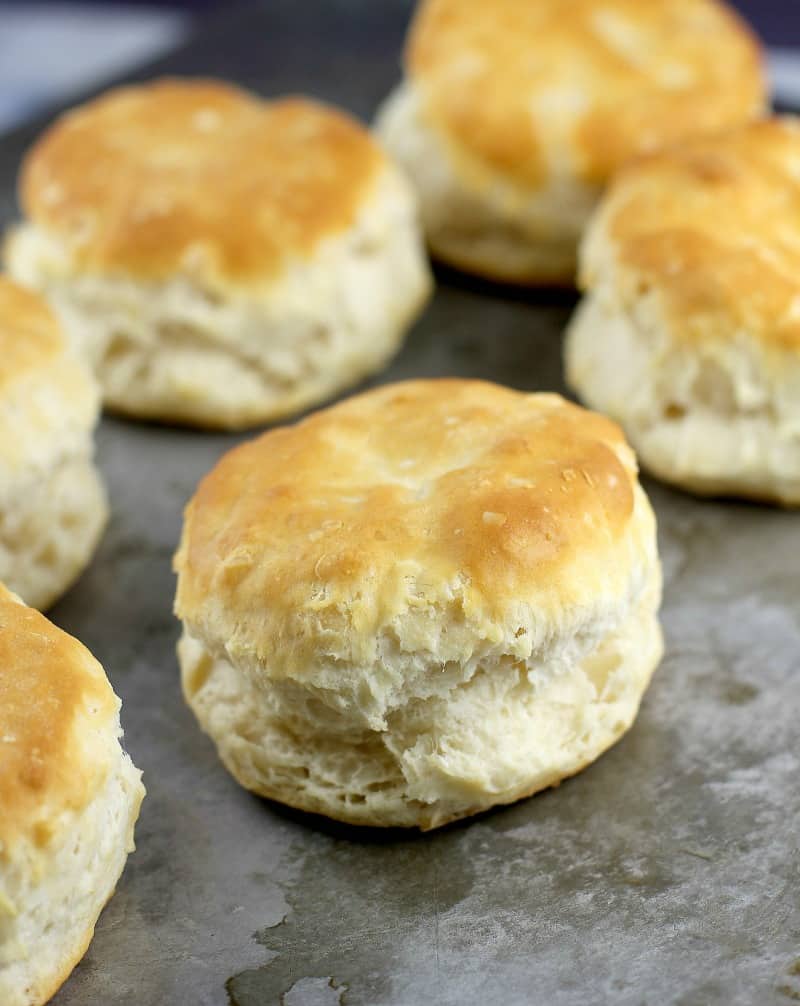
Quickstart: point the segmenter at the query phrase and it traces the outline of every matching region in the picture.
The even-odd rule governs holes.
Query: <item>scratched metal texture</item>
[[[800,515],[730,502],[703,502],[647,482],[659,519],[666,588],[663,616],[668,650],[631,733],[595,765],[553,791],[427,836],[359,831],[295,813],[248,795],[229,778],[181,700],[174,651],[170,558],[179,534],[181,510],[198,479],[237,439],[104,419],[99,434],[99,462],[111,490],[112,521],[93,565],[51,616],[93,648],[122,697],[126,742],[149,787],[132,856],[116,895],[104,913],[88,954],[54,1001],[58,1006],[335,1006],[464,1006],[496,1003],[505,1006],[786,1004],[800,1000],[800,609]],[[395,79],[408,6],[400,0],[281,0],[232,11],[204,25],[187,47],[143,72],[209,73],[233,78],[266,94],[302,90],[339,102],[367,119]],[[561,389],[560,334],[574,304],[570,295],[526,294],[480,285],[443,272],[435,300],[382,381],[421,375],[481,376],[522,388]],[[0,217],[12,220],[15,167],[33,129],[0,140]]]

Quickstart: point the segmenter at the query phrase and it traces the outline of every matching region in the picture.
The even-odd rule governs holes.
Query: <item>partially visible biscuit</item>
[[[70,352],[56,318],[43,300],[37,295],[0,276],[0,579],[36,608],[47,608],[66,590],[89,562],[108,518],[105,491],[93,460],[93,432],[99,409],[99,392],[87,367]]]
[[[185,628],[179,652],[186,698],[232,774],[248,789],[288,804],[353,823],[431,828],[551,786],[590,763],[629,728],[662,650],[657,612],[661,582],[653,515],[637,479],[634,457],[615,424],[550,395],[526,395],[480,381],[412,381],[372,391],[231,451],[203,481],[186,511],[177,569],[176,611]]]
[[[138,771],[120,745],[119,703],[101,666],[79,642],[63,632],[0,585],[0,1001],[5,1006],[40,1006],[53,996],[87,950],[99,914],[114,890],[129,852],[133,851],[133,830],[144,792]]]
[[[302,410],[379,369],[397,349],[430,292],[430,277],[420,238],[415,197],[408,184],[360,125],[343,113],[303,97],[264,101],[235,87],[212,80],[163,80],[114,90],[57,120],[26,156],[20,179],[20,200],[27,220],[6,243],[7,264],[14,275],[48,295],[76,344],[95,367],[108,407],[138,417],[213,427],[244,428]]]
[[[614,183],[588,231],[582,251],[581,284],[587,294],[570,328],[566,348],[567,380],[585,402],[621,422],[645,466],[662,479],[700,494],[735,495],[800,506],[800,163],[800,127],[794,119],[772,119],[707,140],[684,144],[630,166]]]
[[[405,79],[379,115],[378,130],[387,148],[409,172],[419,191],[426,234],[434,254],[453,265],[491,278],[523,283],[573,283],[579,236],[606,183],[628,159],[690,136],[708,134],[752,119],[766,108],[767,87],[758,42],[741,20],[719,0],[605,0],[572,0],[567,4],[553,0],[423,0],[412,23],[406,50]]]

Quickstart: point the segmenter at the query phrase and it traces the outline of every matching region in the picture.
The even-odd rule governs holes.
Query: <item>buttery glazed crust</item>
[[[601,581],[605,589],[625,591],[632,558],[609,562],[618,551],[624,553],[634,507],[635,461],[616,425],[551,395],[526,395],[479,381],[422,380],[381,388],[319,413],[293,427],[273,431],[230,452],[203,481],[188,508],[178,557],[178,616],[218,638],[269,657],[271,673],[313,662],[317,646],[356,661],[369,660],[375,638],[393,619],[417,613],[463,587],[464,617],[469,625],[505,625],[520,600],[557,619],[584,603],[591,603]]]
[[[613,185],[588,233],[582,256],[581,285],[591,291],[611,278],[621,298],[629,303],[644,286],[655,290],[666,310],[671,336],[683,340],[713,339],[729,343],[742,330],[765,347],[800,352],[800,245],[797,238],[800,228],[800,127],[797,120],[775,118],[752,124],[711,139],[696,140],[630,164]]]
[[[487,172],[535,190],[568,159],[576,176],[586,182],[602,182],[629,157],[692,135],[703,135],[751,119],[766,106],[766,85],[759,44],[745,24],[724,4],[711,0],[608,0],[600,5],[594,0],[500,0],[424,0],[413,22],[406,53],[407,74],[423,94],[426,113],[432,126],[449,141],[457,166],[474,176]]]
[[[119,703],[99,663],[80,642],[59,629],[40,613],[28,607],[0,584],[0,738],[4,739],[0,747],[0,862],[12,854],[16,842],[25,838],[41,849],[51,841],[63,811],[79,811],[94,798],[110,768],[110,752],[99,742],[118,713]]]
[[[338,234],[350,226],[385,158],[364,129],[343,113],[302,97],[266,102],[231,85],[209,80],[164,80],[116,89],[60,118],[35,145],[25,160],[20,181],[20,201],[29,219],[47,233],[69,245],[75,272],[118,273],[154,281],[180,273],[225,286],[255,286],[273,278],[295,257],[308,257],[322,238]]]

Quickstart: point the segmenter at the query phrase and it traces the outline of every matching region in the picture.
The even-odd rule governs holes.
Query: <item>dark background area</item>
[[[756,28],[768,44],[775,46],[787,46],[800,45],[800,2],[796,0],[734,0],[733,4]]]
[[[783,46],[800,45],[800,0],[728,0],[746,16],[770,45]],[[129,6],[133,3],[143,6],[159,6],[194,11],[200,14],[240,5],[229,0],[174,0],[157,4],[150,0],[122,0]],[[297,17],[302,16],[303,0],[297,0]],[[99,5],[109,5],[109,0],[91,0]]]

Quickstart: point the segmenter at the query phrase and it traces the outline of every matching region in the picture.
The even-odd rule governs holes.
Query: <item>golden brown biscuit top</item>
[[[65,350],[65,343],[59,326],[51,310],[42,298],[18,285],[4,276],[0,276],[0,390],[8,383],[48,365]]]
[[[424,0],[412,25],[406,56],[408,74],[421,88],[428,116],[458,150],[466,151],[487,167],[525,185],[538,187],[548,175],[550,161],[568,156],[580,178],[601,184],[626,159],[688,135],[700,135],[747,121],[764,108],[766,87],[758,43],[743,23],[718,0],[434,0]]]
[[[252,283],[272,277],[291,257],[310,255],[319,240],[351,226],[377,170],[386,160],[365,130],[343,113],[301,97],[266,102],[235,87],[212,80],[166,80],[114,90],[58,119],[29,152],[22,170],[20,193],[23,209],[33,222],[69,243],[76,269],[101,272],[117,271],[145,278],[166,278],[178,272],[231,283]]]
[[[615,274],[637,290],[655,289],[670,312],[673,331],[686,337],[701,337],[707,334],[729,338],[744,330],[773,344],[800,349],[800,122],[788,119],[773,119],[737,129],[724,136],[692,143],[652,156],[626,169],[611,187],[587,241],[583,265],[583,284],[592,287],[610,263],[617,262],[627,270]]]
[[[272,673],[282,665],[295,668],[344,636],[353,660],[392,619],[429,611],[441,622],[444,608],[457,596],[458,618],[480,632],[511,617],[518,606],[560,619],[565,609],[592,600],[612,582],[630,577],[630,562],[620,556],[634,508],[635,462],[616,425],[550,394],[525,394],[482,382],[462,380],[419,380],[370,391],[314,415],[295,426],[272,431],[229,452],[202,482],[186,513],[183,541],[175,561],[179,577],[176,611],[204,638],[215,636],[227,646],[267,655]]]
[[[108,745],[116,736],[111,728],[119,703],[100,665],[82,644],[49,622],[42,614],[28,607],[0,584],[0,860],[8,852],[15,838],[25,836],[42,848],[59,828],[59,817],[65,812],[82,810],[96,794],[107,774],[110,756]]]

